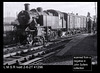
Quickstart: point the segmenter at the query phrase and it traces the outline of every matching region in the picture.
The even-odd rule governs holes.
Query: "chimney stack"
[[[78,15],[78,13],[75,14]]]
[[[25,9],[25,11],[29,11],[29,5],[31,4],[26,3],[25,5],[24,3]]]

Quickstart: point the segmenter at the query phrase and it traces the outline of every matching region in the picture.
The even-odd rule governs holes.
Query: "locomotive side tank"
[[[51,10],[47,10],[47,12],[52,14],[54,16],[50,16],[54,18],[54,20],[56,19],[58,20],[54,21],[53,22],[53,18],[52,21],[52,22],[56,23],[55,22],[58,24],[51,24],[53,25],[48,24],[54,29],[58,29],[65,28],[67,27],[63,26],[63,20],[64,16],[63,13],[60,12],[60,11],[49,9]]]

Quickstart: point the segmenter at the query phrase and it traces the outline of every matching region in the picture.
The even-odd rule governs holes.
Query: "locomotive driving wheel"
[[[44,38],[42,36],[39,36],[35,37],[34,41],[35,39],[35,44],[38,45],[43,45],[44,43]]]
[[[32,34],[30,34],[27,36],[27,40],[28,44],[33,45],[33,38]]]

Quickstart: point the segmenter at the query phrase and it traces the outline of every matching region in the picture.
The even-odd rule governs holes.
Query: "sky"
[[[91,16],[96,15],[94,14],[97,14],[97,2],[3,2],[3,17],[17,17],[17,14],[22,10],[24,10],[24,5],[25,3],[29,3],[30,4],[29,8],[30,6],[30,9],[34,9],[35,8],[36,9],[37,7],[41,7],[44,9],[42,10],[53,9],[57,10],[68,13],[72,13],[72,12],[76,14],[77,12],[80,16],[81,15],[87,16],[87,12],[90,12]],[[95,5],[96,7],[96,13],[95,12]]]

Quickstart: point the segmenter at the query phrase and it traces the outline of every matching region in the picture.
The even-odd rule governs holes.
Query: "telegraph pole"
[[[95,5],[95,15],[97,18],[96,11],[96,2],[94,3]]]
[[[94,34],[96,32],[97,28],[97,15],[96,6],[96,2],[94,2],[95,8],[95,14],[94,19],[95,24],[94,27],[95,25],[94,29],[95,27]]]

